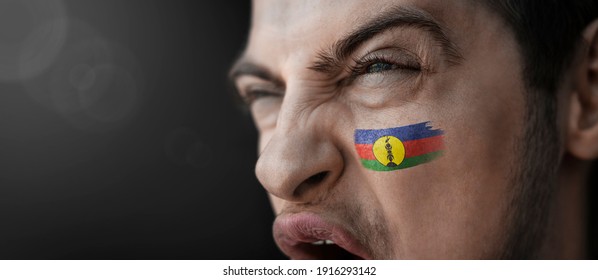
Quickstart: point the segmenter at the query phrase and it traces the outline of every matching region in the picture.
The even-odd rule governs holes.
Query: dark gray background
[[[68,19],[68,37],[53,63],[35,77],[0,80],[0,259],[268,259],[281,257],[271,238],[272,213],[265,193],[255,178],[253,168],[256,158],[256,131],[248,115],[236,105],[232,88],[227,85],[227,70],[243,46],[249,26],[249,1],[65,0],[64,18]],[[23,41],[50,7],[42,7],[45,0],[0,1],[0,56],[0,62],[11,63],[10,50],[1,47]]]

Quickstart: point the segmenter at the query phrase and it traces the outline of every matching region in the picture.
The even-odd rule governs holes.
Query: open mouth
[[[293,250],[300,251],[298,254],[304,256],[300,259],[316,259],[339,260],[352,260],[365,259],[354,254],[347,250],[337,245],[331,240],[321,240],[316,242],[308,243],[300,243],[296,244]]]
[[[275,240],[280,249],[288,256],[292,259],[332,259],[336,260],[353,259],[371,259],[365,247],[351,234],[341,226],[327,221],[316,214],[306,213],[297,213],[299,214],[282,215],[277,218],[274,224],[273,231]]]

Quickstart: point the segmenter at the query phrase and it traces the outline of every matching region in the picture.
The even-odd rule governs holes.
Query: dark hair
[[[528,111],[541,112],[545,123],[544,129],[556,129],[555,124],[547,124],[556,121],[556,92],[562,81],[564,72],[570,67],[576,52],[581,46],[582,40],[581,35],[586,26],[598,17],[598,0],[484,0],[491,10],[499,14],[512,30],[519,45],[523,64],[523,79],[530,93],[528,97],[528,106],[535,106]],[[587,190],[588,220],[587,234],[588,238],[588,258],[598,258],[598,208],[595,203],[598,198],[598,190],[591,186],[598,185],[598,163],[594,163],[590,180],[590,186]],[[553,136],[555,131],[546,133]]]
[[[524,61],[524,77],[526,84],[529,88],[542,90],[547,94],[554,94],[565,70],[570,64],[574,54],[581,42],[581,33],[590,22],[598,17],[598,1],[594,0],[485,0],[489,7],[500,15],[512,30],[520,46],[520,50]]]

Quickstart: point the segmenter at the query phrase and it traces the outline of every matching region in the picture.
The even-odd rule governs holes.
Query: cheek
[[[515,104],[498,100],[477,104],[472,111],[463,110],[470,116],[456,128],[456,132],[460,132],[447,139],[447,146],[451,147],[446,156],[446,166],[440,171],[446,179],[443,183],[448,189],[441,205],[445,206],[443,210],[447,211],[444,227],[446,231],[445,236],[463,244],[471,243],[470,250],[488,251],[487,247],[497,247],[503,235],[508,229],[505,225],[514,182],[514,170],[520,167],[517,146],[521,140],[523,128],[522,120],[523,102]]]
[[[516,147],[523,133],[523,92],[516,90],[519,85],[513,84],[499,89],[477,85],[467,85],[468,90],[455,91],[451,96],[464,100],[472,100],[466,104],[447,101],[441,107],[421,113],[437,128],[444,130],[444,155],[434,161],[408,169],[382,173],[367,172],[368,183],[374,190],[390,223],[388,231],[396,233],[392,237],[397,254],[412,258],[477,258],[494,254],[498,250],[504,233],[507,229],[505,217],[511,197],[513,171],[519,164]]]
[[[480,252],[493,251],[498,248],[501,236],[505,229],[504,216],[510,196],[511,182],[511,165],[516,164],[512,148],[513,143],[512,139],[501,140],[498,136],[479,131],[464,139],[447,135],[445,154],[435,161],[408,169],[382,174],[370,174],[369,179],[390,222],[389,231],[397,233],[392,236],[400,254],[413,258],[478,258]]]

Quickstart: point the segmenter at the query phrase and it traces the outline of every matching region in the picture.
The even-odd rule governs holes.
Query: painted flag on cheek
[[[403,169],[429,162],[442,155],[444,147],[443,140],[443,131],[439,129],[433,129],[428,125],[429,121],[400,127],[381,129],[355,129],[355,146],[363,166],[369,169],[379,171],[389,171]]]

